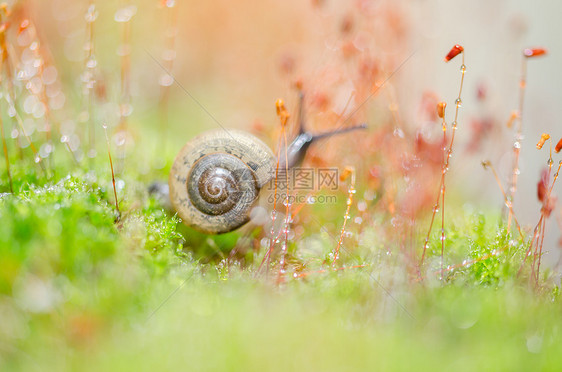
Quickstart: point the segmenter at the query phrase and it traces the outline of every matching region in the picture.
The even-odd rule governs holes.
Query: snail
[[[257,137],[243,131],[221,129],[203,133],[186,143],[176,157],[169,175],[169,196],[174,209],[185,224],[201,232],[209,234],[219,234],[233,231],[250,221],[250,212],[258,198],[261,190],[275,175],[277,159],[271,149]],[[318,134],[312,134],[304,130],[301,109],[299,129],[299,133],[287,148],[287,157],[282,156],[279,162],[279,169],[291,168],[299,165],[303,160],[310,145],[319,140],[333,135],[367,127],[363,124]]]

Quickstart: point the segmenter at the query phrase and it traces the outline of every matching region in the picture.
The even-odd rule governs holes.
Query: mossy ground
[[[65,169],[63,161],[57,179],[45,180],[33,164],[16,163],[16,193],[2,196],[0,203],[0,365],[3,370],[348,370],[557,370],[562,364],[561,343],[562,309],[557,290],[545,272],[538,290],[523,275],[517,276],[525,248],[517,238],[507,233],[498,216],[460,208],[449,221],[445,266],[489,256],[485,259],[447,271],[439,281],[440,243],[437,232],[431,242],[423,281],[408,280],[402,255],[386,254],[385,245],[374,237],[376,229],[365,229],[342,258],[348,266],[364,263],[365,267],[316,273],[336,243],[322,232],[312,232],[307,236],[321,242],[316,258],[294,252],[293,256],[306,262],[308,275],[297,280],[288,275],[282,284],[276,284],[275,273],[256,275],[261,252],[239,264],[221,261],[241,235],[236,233],[211,238],[187,231],[147,193],[149,179],[165,177],[166,169],[143,175],[131,171],[119,177],[122,218],[117,221],[108,166],[101,158],[92,171]]]

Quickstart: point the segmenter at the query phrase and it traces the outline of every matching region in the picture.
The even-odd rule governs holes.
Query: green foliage
[[[502,220],[493,214],[487,215],[469,211],[461,213],[462,217],[450,220],[446,234],[446,247],[443,268],[443,278],[448,282],[461,282],[469,285],[499,287],[513,280],[521,266],[527,245],[518,234],[517,230],[508,232]],[[428,276],[432,275],[438,277],[441,272],[441,232],[433,234],[428,254],[429,268]]]

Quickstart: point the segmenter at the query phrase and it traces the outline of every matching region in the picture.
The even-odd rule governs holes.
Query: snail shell
[[[231,130],[218,130],[201,134],[186,144],[176,157],[169,176],[170,198],[173,206],[184,223],[204,233],[215,234],[225,233],[236,229],[249,221],[249,214],[253,205],[258,198],[260,190],[273,176],[275,169],[275,156],[266,144],[252,135],[241,131]]]

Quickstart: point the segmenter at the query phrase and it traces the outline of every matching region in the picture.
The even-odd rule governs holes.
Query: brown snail
[[[250,220],[250,211],[258,198],[261,190],[275,175],[277,160],[273,153],[266,144],[251,134],[236,130],[216,130],[201,134],[190,141],[181,149],[174,162],[169,177],[169,194],[173,207],[184,223],[199,231],[210,234],[220,234],[235,230]],[[289,168],[299,165],[303,160],[310,145],[317,140],[328,136],[366,127],[365,124],[314,135],[304,131],[301,118],[299,134],[287,148],[287,164]],[[286,169],[285,157],[281,157],[278,169]]]

